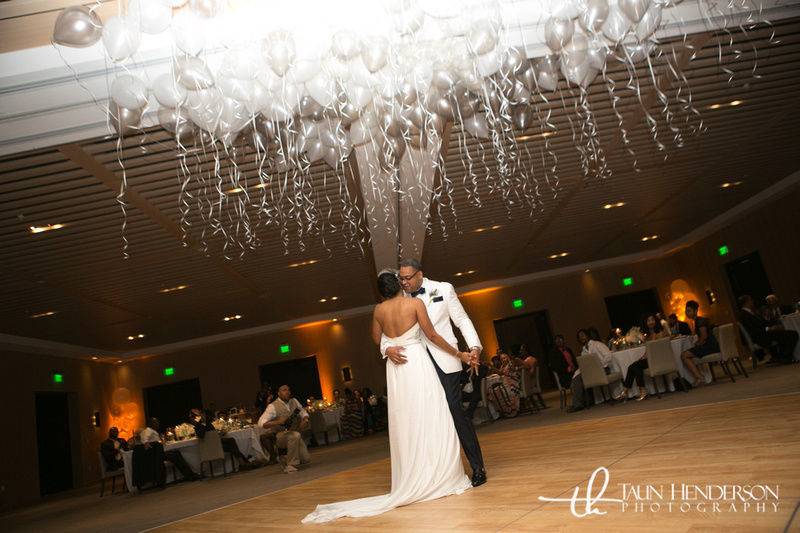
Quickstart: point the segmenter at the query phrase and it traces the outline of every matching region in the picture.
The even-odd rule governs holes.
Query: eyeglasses
[[[411,275],[405,276],[398,276],[401,281],[409,281],[415,277],[420,271],[418,270]]]

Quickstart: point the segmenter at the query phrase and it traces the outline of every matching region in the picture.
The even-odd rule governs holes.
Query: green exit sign
[[[286,354],[290,353],[291,349],[290,345],[288,344],[283,344],[281,345],[280,346],[280,353],[282,354]]]
[[[632,286],[633,284],[633,278],[631,277],[626,277],[622,279],[622,285],[627,287],[628,286]]]
[[[524,301],[519,298],[512,300],[512,304],[513,308],[518,309],[524,307]]]
[[[52,375],[52,379],[53,383],[63,383],[63,378],[64,380],[63,374],[58,372],[54,372]]]
[[[724,256],[728,254],[729,253],[729,249],[727,245],[721,245],[718,249],[719,256]]]
[[[172,376],[175,374],[175,370],[174,367],[167,367],[163,369],[163,375],[166,376]]]

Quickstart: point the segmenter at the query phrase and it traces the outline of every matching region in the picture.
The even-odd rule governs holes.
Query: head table
[[[646,350],[646,344],[618,351],[612,354],[614,364],[621,373],[624,378],[627,374],[628,368],[631,364],[645,356]],[[694,346],[695,340],[694,336],[680,336],[671,340],[671,345],[672,351],[680,376],[686,379],[691,383],[693,379],[692,375],[684,365],[681,359],[681,353]],[[662,379],[651,380],[645,376],[645,383],[650,394],[655,394],[657,384],[659,392],[665,392]],[[634,381],[628,397],[633,397],[639,394],[638,387]],[[710,382],[711,376],[707,368],[703,368],[703,372],[705,377],[706,382]],[[674,390],[674,385],[671,379],[667,379],[667,387],[670,391]]]
[[[781,317],[781,321],[783,325],[786,330],[792,330],[798,332],[800,335],[800,312],[796,312],[791,314],[785,315]],[[800,361],[800,343],[798,343],[795,348],[794,353],[794,360]]]
[[[259,432],[253,426],[228,432],[221,436],[235,439],[240,450],[245,456],[252,456],[258,460],[267,460],[259,440]],[[180,441],[168,442],[164,444],[165,451],[178,450],[183,457],[195,473],[200,474],[199,439],[195,437]],[[132,493],[137,490],[133,483],[133,451],[123,451],[124,474],[128,490]],[[235,466],[235,459],[226,454],[226,471],[233,471]],[[167,483],[174,481],[174,474],[180,479],[180,473],[167,468]]]

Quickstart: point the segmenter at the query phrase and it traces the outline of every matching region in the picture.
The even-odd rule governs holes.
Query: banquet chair
[[[481,401],[487,412],[489,421],[493,422],[499,418],[499,413],[497,413],[492,403],[488,401],[488,385],[486,379],[480,379],[481,386]]]
[[[580,369],[584,387],[587,390],[598,388],[605,399],[608,391],[608,398],[613,397],[609,388],[611,383],[618,382],[622,380],[621,372],[616,371],[606,374],[605,370],[597,354],[591,353],[590,354],[579,356],[577,359],[578,365]]]
[[[533,381],[534,377],[524,367],[521,371],[520,394],[521,408],[523,404],[526,406],[525,411],[533,413],[540,410],[537,404],[537,400],[532,397],[536,394],[535,391]]]
[[[207,431],[202,439],[199,439],[198,448],[200,463],[200,474],[203,475],[203,464],[208,463],[212,478],[214,475],[213,463],[216,461],[222,461],[223,465],[223,474],[227,475],[226,463],[225,459],[226,455],[222,447],[221,438],[217,431]]]
[[[758,364],[758,356],[759,352],[763,352],[764,348],[755,343],[740,321],[738,324],[741,336],[749,351],[750,351],[752,363],[752,369],[755,370]]]
[[[98,452],[99,463],[100,465],[101,487],[100,497],[103,497],[105,484],[106,480],[110,478],[112,479],[112,496],[115,491],[115,481],[117,477],[123,477],[124,481],[124,468],[120,468],[115,470],[107,470],[106,464],[102,454]]]
[[[715,383],[717,379],[714,370],[714,365],[717,364],[722,368],[724,373],[735,383],[735,379],[727,365],[726,354],[721,351],[719,352],[713,353],[697,359],[697,365],[706,365],[711,373],[712,379]],[[715,327],[712,332],[719,344],[719,327]]]
[[[721,352],[726,360],[731,361],[739,374],[749,377],[741,361],[739,349],[734,330],[734,324],[729,323],[718,326],[718,338]]]
[[[656,377],[661,376],[663,380],[665,391],[669,390],[667,378],[674,373],[680,378],[679,371],[672,350],[670,338],[657,339],[659,340],[650,341],[645,344],[648,368],[644,370],[645,375],[651,378],[658,398],[662,398],[656,381]],[[686,390],[681,379],[677,380],[684,393]]]
[[[554,377],[554,381],[558,389],[559,393],[559,398],[560,410],[563,411],[566,407],[566,401],[567,393],[572,389],[566,389],[561,385],[560,380],[558,374],[554,371],[552,371],[553,377]]]

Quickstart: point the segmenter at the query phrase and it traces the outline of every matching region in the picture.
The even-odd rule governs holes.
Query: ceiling
[[[127,351],[324,313],[331,313],[374,303],[375,262],[370,245],[362,245],[370,234],[366,222],[348,237],[339,228],[324,227],[324,237],[306,238],[304,251],[293,238],[285,248],[278,227],[261,224],[258,247],[241,256],[234,249],[223,255],[218,237],[200,235],[205,223],[194,217],[183,244],[174,143],[166,132],[155,129],[143,136],[127,138],[122,146],[128,190],[125,219],[116,198],[122,176],[114,139],[94,139],[0,158],[0,319],[0,332],[115,351]],[[787,19],[742,35],[712,34],[694,34],[687,41],[697,47],[693,61],[682,42],[674,43],[676,57],[688,63],[684,70],[705,129],[701,135],[686,137],[682,149],[672,146],[670,131],[662,126],[657,134],[667,147],[664,153],[655,146],[635,94],[623,90],[626,72],[609,70],[620,88],[618,104],[632,144],[622,145],[605,85],[598,79],[590,88],[589,102],[612,176],[585,178],[567,118],[577,96],[565,90],[541,110],[551,107],[558,133],[547,140],[558,159],[558,183],[546,184],[538,157],[545,141],[539,136],[519,143],[537,161],[526,168],[540,183],[539,205],[532,215],[525,205],[508,209],[500,194],[483,190],[481,208],[473,207],[462,188],[454,189],[453,210],[431,208],[430,234],[425,238],[423,260],[429,275],[464,285],[640,252],[676,239],[798,170],[800,103],[800,19]],[[313,194],[329,195],[334,219],[345,209],[363,210],[357,165],[349,163],[343,171],[350,195],[344,197],[323,164],[311,168]],[[460,183],[464,175],[459,130],[451,128],[446,152],[447,178]],[[649,78],[641,71],[641,96],[654,114],[659,112]],[[32,235],[28,226],[63,222],[65,229]],[[212,161],[201,153],[193,163],[204,168]],[[470,153],[481,157],[481,146],[469,139]],[[634,171],[628,148],[634,150],[639,172]],[[603,204],[625,202],[623,207],[605,210]],[[734,72],[733,78],[720,68],[720,49],[724,66]],[[740,186],[722,189],[720,183],[737,181]],[[736,100],[742,105],[707,108]],[[182,285],[187,289],[163,293],[163,289]],[[548,256],[563,251],[570,255],[548,260]],[[646,235],[659,235],[655,241],[641,242]],[[244,174],[252,179],[253,167],[244,167]],[[475,273],[455,278],[454,273],[470,271]],[[224,317],[237,315],[243,318],[224,322]],[[757,78],[752,77],[757,49]],[[54,315],[30,318],[52,310]],[[664,67],[656,60],[656,73]],[[307,260],[315,263],[291,267]]]

